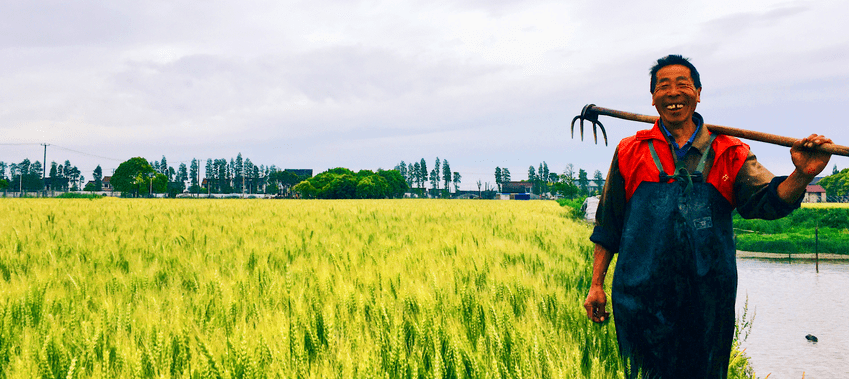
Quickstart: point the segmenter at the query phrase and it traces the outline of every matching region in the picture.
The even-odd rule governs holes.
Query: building
[[[501,192],[505,194],[527,194],[532,193],[533,183],[525,181],[509,181],[511,182],[501,183]]]
[[[806,191],[804,197],[803,202],[810,203],[819,203],[827,201],[825,189],[819,185],[806,185]]]

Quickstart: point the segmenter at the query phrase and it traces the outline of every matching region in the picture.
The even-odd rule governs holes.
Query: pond
[[[752,328],[748,337],[742,344],[753,365],[757,376],[763,378],[770,374],[770,379],[799,378],[828,378],[849,378],[849,289],[849,260],[820,261],[818,274],[813,261],[805,260],[738,258],[738,274],[737,313],[739,318],[748,295],[749,314],[755,314]],[[811,342],[806,339],[807,334],[816,335],[818,342]]]

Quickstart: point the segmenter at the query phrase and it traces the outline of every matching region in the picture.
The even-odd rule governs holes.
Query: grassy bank
[[[745,220],[735,213],[734,224],[736,235],[737,249],[747,251],[788,254],[809,253],[849,254],[849,206],[841,204],[831,205],[806,205],[786,217],[778,220]]]

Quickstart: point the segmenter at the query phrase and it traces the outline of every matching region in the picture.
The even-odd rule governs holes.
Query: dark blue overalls
[[[732,205],[711,185],[704,181],[708,174],[703,171],[708,151],[704,153],[696,171],[690,174],[679,161],[674,176],[667,176],[652,145],[648,143],[660,173],[660,182],[642,182],[626,206],[624,228],[612,285],[612,301],[620,352],[627,363],[643,372],[643,377],[671,379],[688,378],[726,378],[735,325],[735,304],[737,281],[735,248],[732,227]],[[628,377],[636,377],[636,370],[631,370]],[[675,178],[675,182],[667,183],[668,178]]]

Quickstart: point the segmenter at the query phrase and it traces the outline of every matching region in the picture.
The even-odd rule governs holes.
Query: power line
[[[121,162],[125,161],[121,159],[112,158],[84,152],[57,145],[50,145],[52,146],[60,148],[60,149],[84,155],[112,161]]]

